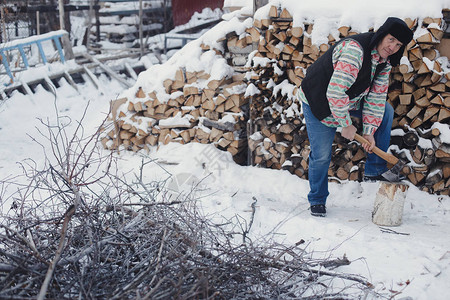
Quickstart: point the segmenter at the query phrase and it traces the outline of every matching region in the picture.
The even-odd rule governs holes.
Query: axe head
[[[398,160],[397,164],[396,164],[390,169],[382,174],[381,174],[387,181],[392,182],[400,182],[401,180],[401,172],[406,163],[401,160]]]

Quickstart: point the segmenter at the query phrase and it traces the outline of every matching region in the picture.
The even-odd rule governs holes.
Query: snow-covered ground
[[[309,183],[288,172],[238,165],[233,162],[229,153],[217,150],[214,146],[193,143],[185,145],[174,143],[151,149],[150,153],[121,152],[119,163],[122,173],[131,176],[139,171],[142,158],[155,161],[144,168],[144,178],[149,181],[167,178],[171,174],[170,188],[174,194],[190,190],[193,184],[201,180],[197,195],[205,213],[219,220],[237,215],[249,220],[252,213],[251,205],[256,198],[256,211],[250,237],[254,239],[269,234],[288,244],[293,244],[302,239],[306,241],[307,249],[317,258],[346,256],[352,264],[340,267],[340,271],[364,275],[380,291],[391,290],[396,299],[408,297],[415,299],[449,299],[446,293],[450,287],[450,197],[431,195],[410,186],[406,196],[402,226],[389,228],[377,226],[370,220],[378,183],[345,182],[341,184],[331,183],[327,218],[317,218],[310,215],[306,198]],[[101,77],[102,88],[101,92],[88,82],[79,87],[79,93],[63,79],[55,95],[40,87],[32,97],[15,92],[7,101],[0,102],[0,181],[22,173],[18,162],[31,158],[40,166],[44,160],[42,146],[49,147],[38,131],[46,131],[40,120],[54,122],[58,111],[59,116],[68,116],[74,121],[68,130],[75,129],[76,121],[80,120],[87,105],[89,105],[83,123],[86,135],[94,132],[108,113],[110,100],[118,98],[124,91],[117,82]],[[4,200],[9,187],[2,186],[0,197],[3,215],[9,212],[12,203]],[[41,145],[31,140],[36,139]]]
[[[251,234],[252,239],[273,232],[284,243],[293,244],[302,239],[307,242],[307,250],[312,251],[317,258],[338,257],[345,255],[353,263],[338,270],[365,276],[379,289],[390,289],[403,292],[398,297],[410,296],[414,299],[446,299],[445,291],[449,288],[450,276],[450,199],[421,192],[413,186],[409,187],[405,204],[402,226],[390,228],[392,233],[372,223],[371,218],[378,183],[346,182],[342,184],[331,183],[328,204],[329,215],[325,218],[317,218],[310,216],[307,203],[308,182],[288,172],[236,165],[228,153],[217,150],[214,146],[194,143],[183,145],[173,143],[147,153],[120,152],[120,169],[125,174],[137,173],[142,159],[154,159],[157,163],[147,165],[144,170],[145,178],[150,181],[164,179],[172,173],[172,181],[169,186],[175,193],[189,191],[193,183],[203,180],[197,194],[205,213],[218,218],[222,216],[229,219],[236,214],[250,221],[253,196],[257,199],[255,216]],[[110,99],[115,99],[120,92],[118,85],[105,79],[101,82],[109,93],[102,95],[92,86],[87,85],[80,88],[81,96],[67,83],[62,83],[56,102],[53,95],[42,88],[32,97],[17,93],[0,106],[0,180],[21,173],[18,162],[31,158],[39,164],[43,164],[43,152],[40,145],[32,141],[32,137],[45,144],[37,130],[46,130],[40,120],[55,120],[55,105],[61,116],[68,116],[74,120],[80,120],[88,101],[89,107],[83,126],[87,132],[94,132],[108,112]],[[8,213],[12,203],[1,201],[3,213]]]

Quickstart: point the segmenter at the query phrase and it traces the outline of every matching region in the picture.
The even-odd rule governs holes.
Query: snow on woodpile
[[[407,47],[400,65],[393,69],[388,99],[395,109],[393,144],[390,149],[393,154],[409,161],[409,169],[404,170],[411,182],[432,193],[448,194],[450,182],[450,140],[448,136],[450,115],[450,73],[448,57],[440,55],[439,46],[444,34],[445,25],[443,14],[447,5],[441,0],[430,1],[425,5],[417,0],[395,2],[384,0],[375,2],[351,0],[334,2],[320,1],[276,0],[256,11],[253,18],[242,17],[250,12],[248,7],[225,14],[222,22],[179,51],[165,64],[153,66],[140,75],[135,85],[113,103],[111,117],[115,128],[106,132],[102,142],[106,148],[115,149],[121,147],[136,151],[171,142],[187,143],[191,142],[212,143],[221,149],[231,152],[236,162],[287,170],[303,178],[307,178],[309,146],[301,112],[301,106],[296,97],[296,91],[311,64],[338,40],[361,32],[376,30],[389,15],[402,18],[414,32],[414,39]],[[364,171],[365,153],[357,142],[347,143],[337,135],[333,159],[329,171],[330,177],[339,180],[360,180]]]

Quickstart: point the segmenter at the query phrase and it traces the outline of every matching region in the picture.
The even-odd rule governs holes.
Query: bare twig
[[[56,265],[59,260],[65,244],[65,240],[67,232],[67,230],[70,220],[74,214],[76,209],[74,204],[66,212],[64,218],[63,225],[61,231],[60,242],[54,258],[49,267],[44,281],[42,285],[39,293],[36,300],[44,300],[45,296]]]
[[[252,211],[251,218],[250,216],[250,221],[248,226],[244,231],[242,236],[243,240],[243,243],[246,243],[247,236],[249,233],[253,224],[254,218],[256,211],[256,206],[257,200],[253,195],[252,199],[254,200],[251,205]]]
[[[381,232],[386,233],[396,234],[401,235],[411,235],[408,233],[404,233],[396,231],[392,229],[383,227],[379,227],[381,231]]]
[[[76,124],[75,137],[67,134],[68,123],[58,115],[57,125],[51,126],[48,122],[42,122],[48,132],[40,131],[51,144],[50,151],[41,143],[44,153],[55,157],[47,157],[45,166],[39,171],[33,161],[22,162],[24,178],[10,178],[0,183],[1,186],[16,184],[17,192],[9,197],[19,203],[2,220],[0,231],[0,298],[28,298],[75,299],[255,299],[353,299],[366,297],[368,293],[383,298],[364,277],[337,271],[339,266],[350,263],[344,258],[334,258],[331,253],[327,259],[312,259],[303,240],[292,246],[275,242],[276,228],[266,236],[252,240],[251,230],[256,217],[257,198],[253,197],[250,219],[236,216],[229,220],[217,215],[204,216],[198,201],[211,195],[197,196],[203,179],[195,183],[189,191],[169,191],[168,187],[172,174],[166,170],[167,179],[146,181],[145,166],[156,161],[151,158],[143,159],[136,175],[132,172],[123,175],[113,154],[102,156],[96,145],[101,134],[85,139],[82,123]],[[339,279],[339,284],[333,285],[334,279]],[[70,210],[62,211],[69,204]]]
[[[183,201],[172,201],[170,202],[163,202],[145,203],[123,203],[122,206],[145,206],[149,207],[154,206],[163,205],[167,206],[179,204],[183,203]]]

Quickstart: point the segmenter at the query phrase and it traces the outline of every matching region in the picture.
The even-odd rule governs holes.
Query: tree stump
[[[401,225],[402,221],[404,203],[409,185],[401,183],[380,182],[379,188],[376,197],[372,214],[372,219],[373,223],[383,226],[397,226]]]

